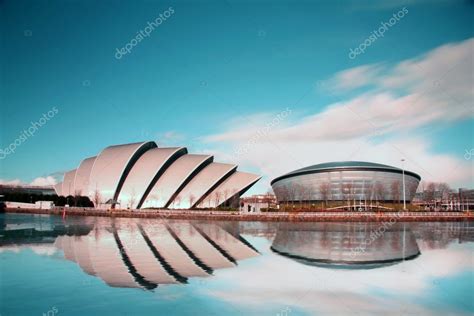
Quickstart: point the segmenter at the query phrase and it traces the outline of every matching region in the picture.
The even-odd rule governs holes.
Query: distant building
[[[417,192],[413,200],[414,204],[424,207],[427,209],[442,210],[454,210],[461,211],[465,210],[474,209],[474,189],[459,188],[458,190],[450,190],[444,191],[436,190],[432,191],[426,190],[419,192]]]
[[[34,203],[12,202],[5,202],[6,206],[11,209],[16,208],[22,208],[41,209],[50,209],[54,207],[54,203],[51,201],[37,201]]]
[[[264,194],[262,195],[254,195],[249,197],[245,197],[241,199],[240,210],[242,212],[261,212],[261,208],[277,208],[277,201],[275,195],[271,194]]]
[[[0,195],[13,194],[27,194],[50,195],[54,195],[56,194],[54,189],[53,186],[40,186],[20,185],[0,185]]]

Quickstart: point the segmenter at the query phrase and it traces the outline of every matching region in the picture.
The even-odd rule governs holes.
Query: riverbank
[[[280,221],[303,222],[369,222],[402,221],[406,222],[429,221],[437,222],[450,221],[474,221],[474,214],[471,212],[316,212],[303,212],[285,213],[281,212],[269,213],[242,213],[226,211],[177,210],[113,210],[113,211],[94,209],[70,208],[39,209],[19,208],[8,208],[5,211],[9,213],[40,214],[66,216],[88,216],[109,217],[132,218],[151,218],[174,219],[199,220],[223,220],[228,221],[232,220],[243,221]]]

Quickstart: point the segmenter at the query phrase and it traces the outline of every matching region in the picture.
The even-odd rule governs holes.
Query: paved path
[[[402,221],[406,222],[413,221],[474,221],[474,213],[470,212],[336,212],[332,211],[322,212],[295,212],[289,213],[285,212],[265,213],[242,213],[226,211],[178,210],[118,210],[110,211],[95,209],[71,208],[56,208],[48,210],[42,209],[35,209],[18,208],[14,209],[6,209],[6,212],[15,213],[46,214],[76,216],[92,216],[150,218],[179,219],[216,220],[262,221],[330,222],[343,222],[354,221],[358,222],[373,221],[377,222],[390,221]]]

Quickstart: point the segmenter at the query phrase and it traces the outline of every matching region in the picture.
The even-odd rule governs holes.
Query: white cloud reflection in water
[[[60,306],[74,314],[108,314],[112,309],[135,314],[153,314],[157,312],[173,315],[215,314],[236,315],[436,315],[471,315],[474,311],[472,296],[474,280],[473,269],[474,227],[472,223],[418,223],[394,225],[356,257],[350,256],[352,247],[358,247],[380,224],[330,223],[188,222],[184,221],[171,221],[167,222],[185,244],[192,249],[198,259],[215,266],[213,275],[197,274],[185,262],[191,263],[184,253],[180,257],[172,237],[163,225],[166,221],[116,219],[113,224],[109,218],[80,218],[40,217],[35,219],[20,215],[3,216],[5,223],[0,248],[0,271],[2,275],[0,293],[9,304],[0,309],[1,314],[29,315],[48,301],[65,300]],[[144,242],[137,238],[139,223],[171,268],[187,277],[188,282],[178,283],[168,278],[157,279],[160,261],[150,256]],[[329,259],[348,258],[359,263],[357,268],[346,269],[315,266],[273,252],[270,247],[283,253],[320,261]],[[210,244],[220,245],[237,258],[236,265],[216,261],[216,250],[211,257]],[[130,263],[125,261],[118,248],[118,240],[125,246],[124,251]],[[367,263],[382,259],[377,267],[367,268]],[[402,251],[406,255],[415,259],[399,262]],[[144,281],[155,282],[157,286],[149,289]],[[203,238],[202,232],[213,242],[208,245]],[[97,301],[98,292],[108,303]],[[66,294],[58,296],[58,287]],[[113,234],[116,230],[118,239],[114,240]],[[388,265],[385,260],[396,260]]]
[[[237,307],[251,305],[262,307],[270,302],[283,306],[287,306],[293,311],[302,309],[310,314],[357,315],[438,315],[459,314],[472,315],[474,305],[456,297],[456,289],[445,284],[442,280],[448,280],[464,273],[468,275],[471,285],[469,290],[472,294],[473,274],[473,243],[456,244],[452,242],[444,249],[431,249],[418,240],[420,246],[421,254],[418,258],[390,266],[366,270],[359,269],[355,270],[332,269],[305,265],[291,259],[272,253],[267,242],[266,247],[257,248],[263,255],[251,262],[242,263],[238,269],[219,271],[220,284],[229,285],[224,288],[208,288],[208,294],[231,303]],[[444,292],[445,300],[431,303],[432,292]],[[246,235],[246,239],[253,244],[259,244],[263,238]],[[281,312],[277,307],[274,314]],[[290,316],[298,312],[289,312]]]

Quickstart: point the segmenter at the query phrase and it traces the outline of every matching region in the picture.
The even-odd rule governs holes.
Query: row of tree
[[[66,196],[68,197],[54,195],[50,195],[26,193],[17,193],[4,193],[4,200],[12,202],[35,203],[38,201],[52,201],[55,206],[63,206],[67,205],[79,207],[93,207],[94,205],[88,197],[82,196]]]
[[[443,182],[438,183],[436,182],[423,182],[423,180],[420,184],[421,198],[422,201],[428,203],[432,203],[438,200],[439,201],[444,202],[449,200],[452,192],[453,192],[448,184]]]
[[[72,207],[94,207],[94,203],[86,196],[74,196],[70,195],[66,197],[62,196],[59,196],[55,203],[55,206],[63,206],[68,205]]]

